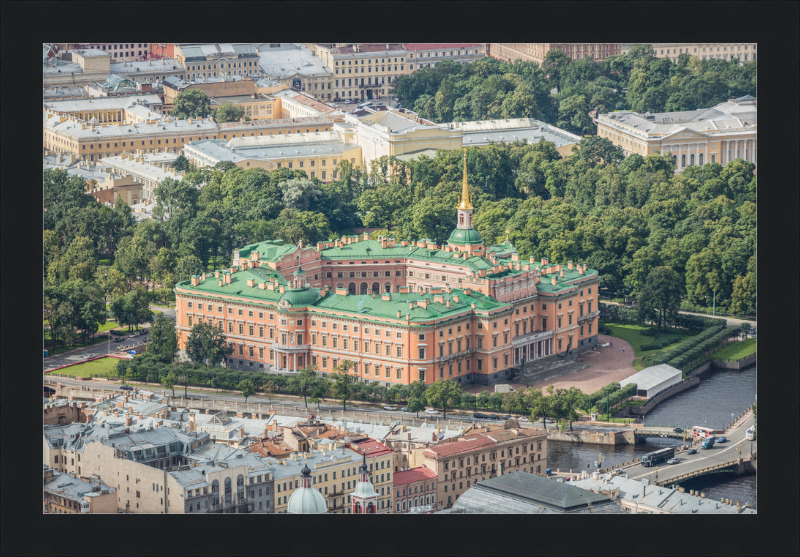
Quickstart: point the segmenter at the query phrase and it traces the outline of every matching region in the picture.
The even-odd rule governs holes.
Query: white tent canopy
[[[672,385],[678,383],[682,380],[682,371],[666,364],[657,365],[649,367],[635,374],[620,382],[620,386],[623,387],[631,383],[637,384],[638,395],[650,398]]]

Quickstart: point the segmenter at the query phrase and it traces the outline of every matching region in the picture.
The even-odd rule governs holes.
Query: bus
[[[641,461],[642,466],[649,467],[673,458],[675,451],[674,447],[662,449],[643,455]]]
[[[706,437],[715,437],[715,429],[707,428],[699,426],[693,426],[692,431],[692,435],[701,437],[705,438]]]

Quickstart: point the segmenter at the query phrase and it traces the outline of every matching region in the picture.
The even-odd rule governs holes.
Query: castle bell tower
[[[457,206],[458,214],[457,228],[462,229],[472,229],[473,227],[472,221],[474,208],[470,201],[468,185],[466,159],[466,148],[464,148],[464,161],[462,191],[459,205]]]
[[[466,148],[464,148],[464,163],[462,189],[460,200],[457,206],[457,228],[453,231],[448,239],[448,244],[459,251],[471,254],[481,255],[483,250],[483,241],[478,231],[473,228],[473,214],[474,208],[470,200],[467,175],[466,152]]]

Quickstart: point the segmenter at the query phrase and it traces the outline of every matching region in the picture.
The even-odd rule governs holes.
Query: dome
[[[293,274],[293,276],[302,276],[306,274],[306,271],[302,269],[303,268],[299,265],[298,264],[298,268]]]
[[[304,287],[297,289],[291,289],[285,292],[281,297],[279,303],[283,305],[289,305],[295,307],[300,307],[313,304],[315,302],[319,299],[319,294],[317,290],[309,287]]]
[[[379,495],[376,492],[372,483],[368,481],[366,482],[360,482],[357,484],[352,496],[359,497],[366,499],[376,497]]]
[[[304,482],[304,486],[294,491],[288,501],[287,512],[290,514],[325,514],[327,511],[327,503],[323,495],[318,491],[312,487],[307,487]],[[310,471],[306,464],[302,471],[303,479],[309,479]]]
[[[453,231],[448,239],[448,243],[452,245],[480,244],[484,243],[478,231],[474,229],[458,229],[458,228]]]

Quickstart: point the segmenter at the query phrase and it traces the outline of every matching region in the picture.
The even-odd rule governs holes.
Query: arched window
[[[380,284],[377,282],[373,282],[375,283],[372,283],[371,291],[374,293],[380,293]]]
[[[685,167],[686,165],[686,155],[684,154],[685,155],[681,155],[681,168]]]
[[[365,295],[368,294],[368,285],[366,282],[362,282],[360,285],[360,293],[361,295]]]
[[[244,499],[244,477],[241,473],[237,478],[237,498],[242,499]]]
[[[355,295],[356,293],[356,284],[353,282],[352,282],[348,284],[348,293],[351,295]]]
[[[357,513],[361,513],[362,511],[361,506],[359,502],[357,502],[355,503],[354,512]]]
[[[690,166],[694,166],[695,164],[695,156],[696,155],[692,154],[690,156]]]
[[[392,288],[391,282],[387,282],[385,283],[384,284],[384,292],[386,293],[390,293],[391,291],[391,286]]]
[[[704,163],[704,154],[699,154],[699,164],[701,167]]]
[[[224,484],[225,494],[224,492],[225,502],[227,503],[231,502],[232,492],[232,483],[231,478],[226,478]]]

